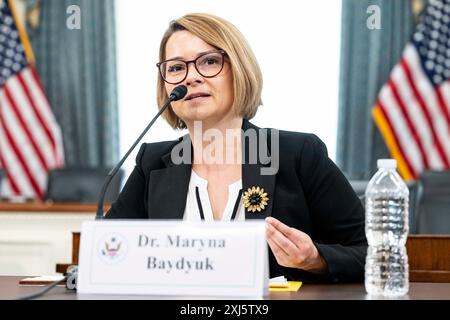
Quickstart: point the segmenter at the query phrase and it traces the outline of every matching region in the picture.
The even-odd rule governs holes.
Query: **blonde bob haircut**
[[[218,49],[223,49],[226,53],[226,61],[230,62],[233,78],[233,89],[234,97],[232,109],[236,116],[240,116],[246,119],[250,119],[254,117],[258,108],[262,103],[261,99],[262,83],[262,74],[257,61],[247,41],[238,29],[231,23],[221,18],[211,14],[201,13],[191,13],[171,22],[160,43],[159,59],[163,62],[166,58],[166,45],[170,37],[177,31],[186,30],[198,37],[210,45]],[[170,105],[163,115],[169,124],[175,129],[182,129],[186,128],[185,122],[175,114]],[[164,81],[159,74],[157,85],[157,100],[159,109],[168,98]]]

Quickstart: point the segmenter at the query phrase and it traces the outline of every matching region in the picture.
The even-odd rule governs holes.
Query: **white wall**
[[[81,232],[82,221],[93,220],[95,213],[83,212],[0,212],[0,275],[32,276],[47,275],[56,275],[56,263],[69,264],[72,262],[72,232]]]
[[[143,0],[116,0],[119,93],[121,154],[125,152],[157,112],[156,101],[156,87],[157,71],[155,64],[158,60],[159,42],[170,21],[189,12],[209,12],[220,16],[230,21],[237,26],[248,40],[260,64],[264,77],[263,100],[264,104],[253,121],[257,126],[316,133],[326,144],[331,158],[335,160],[338,95],[338,83],[341,0],[304,1],[284,0],[271,1],[241,0],[171,0],[167,2]],[[143,140],[148,142],[175,139],[185,132],[173,131],[161,117]],[[137,149],[125,164],[128,174],[133,167]]]

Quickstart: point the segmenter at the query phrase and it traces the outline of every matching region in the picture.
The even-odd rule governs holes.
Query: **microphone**
[[[116,174],[127,158],[150,128],[157,119],[165,110],[171,102],[179,100],[183,98],[187,93],[187,87],[183,85],[179,85],[173,89],[169,96],[169,98],[164,104],[156,115],[123,157],[111,171],[109,172],[104,181],[104,183],[100,193],[98,202],[96,215],[95,220],[100,220],[104,218],[103,213],[104,198],[108,187],[113,178]]]
[[[187,87],[183,85],[179,85],[173,89],[169,97],[169,101],[165,103],[162,109],[166,107],[170,102],[179,100],[183,98],[187,93]]]

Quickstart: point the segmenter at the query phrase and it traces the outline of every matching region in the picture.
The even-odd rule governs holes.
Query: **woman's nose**
[[[204,79],[203,78],[199,73],[196,68],[194,64],[195,63],[189,63],[187,69],[187,76],[185,81],[187,86],[192,85],[198,83],[202,83]]]

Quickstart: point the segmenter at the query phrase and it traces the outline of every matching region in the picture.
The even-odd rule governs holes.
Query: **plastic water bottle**
[[[394,159],[381,159],[377,161],[378,170],[370,181],[365,191],[366,203],[366,217],[365,231],[369,246],[367,252],[365,270],[365,289],[369,295],[380,296],[399,296],[407,294],[409,287],[409,270],[408,259],[405,245],[409,229],[409,191],[405,183],[396,171],[397,163]]]

